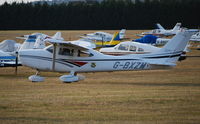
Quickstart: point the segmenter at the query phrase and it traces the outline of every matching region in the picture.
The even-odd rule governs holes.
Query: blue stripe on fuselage
[[[0,56],[0,59],[16,59],[16,57],[14,56]]]

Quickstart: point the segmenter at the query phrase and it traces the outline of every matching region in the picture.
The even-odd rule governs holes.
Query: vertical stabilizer
[[[61,36],[61,32],[57,32],[54,36],[50,37],[57,40],[63,40],[65,39]]]
[[[177,23],[172,30],[175,31],[176,31],[180,30],[181,26],[181,23]]]
[[[165,30],[158,22],[156,25],[158,29],[162,29]]]
[[[163,52],[179,52],[184,50],[186,46],[189,41],[189,40],[194,33],[198,31],[196,30],[191,30],[193,29],[189,30],[186,30],[184,29],[180,31],[160,50]]]
[[[119,38],[122,39],[126,36],[125,35],[126,29],[122,29],[119,33]]]
[[[109,41],[109,45],[115,45],[119,43],[120,41],[119,33],[117,32],[115,33],[114,34],[110,42]]]

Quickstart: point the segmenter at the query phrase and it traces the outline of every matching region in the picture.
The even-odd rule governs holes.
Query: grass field
[[[42,72],[42,75],[46,77],[45,82],[39,83],[35,83],[29,82],[27,78],[36,72],[34,70],[27,67],[19,67],[18,75],[14,75],[14,68],[0,68],[0,123],[3,124],[42,123],[46,123],[53,124],[58,123],[79,124],[97,124],[101,123],[116,124],[156,124],[154,123],[163,124],[200,124],[200,58],[196,57],[190,57],[184,61],[178,63],[176,67],[170,70],[165,70],[117,72],[83,73],[86,77],[85,80],[78,82],[69,84],[61,83],[58,78],[58,77],[64,74],[48,72]],[[13,39],[17,36],[34,32],[36,31],[0,31],[0,40],[9,39]],[[65,39],[69,38],[76,39],[77,35],[94,31],[62,31]],[[194,49],[187,55],[194,56],[200,56],[200,51]],[[133,37],[138,31],[127,31],[128,37]],[[51,35],[57,31],[37,31]],[[111,33],[116,31],[107,31]]]

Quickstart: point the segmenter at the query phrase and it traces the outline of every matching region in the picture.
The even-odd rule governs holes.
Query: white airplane
[[[111,41],[111,40],[113,36],[114,35],[109,33],[103,32],[94,32],[96,33],[85,34],[85,36],[81,36],[81,38],[92,40],[101,41]],[[125,36],[125,33],[126,29],[122,29],[119,33],[119,37],[121,41]]]
[[[21,62],[20,61],[17,57],[18,57],[18,51],[24,49],[41,49],[45,47],[45,44],[44,39],[47,38],[52,38],[60,40],[64,40],[63,39],[60,32],[58,32],[53,36],[51,37],[47,35],[40,33],[34,33],[30,35],[24,35],[24,37],[18,37],[16,38],[25,39],[24,43],[23,44],[17,43],[13,40],[4,40],[4,41],[0,43],[0,67],[12,67],[21,66]]]
[[[164,27],[159,24],[161,23],[157,23],[156,25],[158,29],[164,29],[165,31],[165,28]]]
[[[142,35],[146,35],[150,34],[160,36],[171,36],[177,34],[178,30],[179,32],[181,28],[181,23],[177,23],[173,29],[169,30],[164,29],[161,25],[157,26],[161,28],[159,29],[155,29],[148,32],[143,32]]]
[[[127,42],[122,42],[119,44],[113,47],[105,48],[101,48],[99,51],[104,54],[111,55],[119,56],[120,55],[135,54],[139,54],[150,53],[158,51],[162,48],[158,47],[156,47],[152,45],[148,44],[141,43],[129,41],[125,41]],[[184,50],[184,51],[179,59],[179,61],[185,60],[186,58],[186,52],[189,52],[187,48],[189,46],[187,45],[185,49]]]
[[[197,34],[192,35],[191,39],[189,40],[192,41],[200,41],[200,32],[195,33]]]
[[[99,51],[104,54],[111,55],[117,55],[115,56],[130,54],[141,54],[153,52],[160,50],[161,48],[156,47],[148,44],[145,44],[136,42],[128,41],[124,41],[126,42],[122,42],[117,45],[113,47],[105,48],[101,48]]]
[[[24,35],[24,37],[16,37],[20,39],[25,39],[25,40],[20,49],[20,50],[23,49],[34,49],[32,48],[37,49],[41,49],[45,47],[46,47],[45,41],[44,40],[48,38],[50,38],[58,40],[64,40],[62,36],[61,37],[61,32],[57,32],[55,35],[51,36],[45,35],[47,34],[38,33],[34,33],[30,35]]]
[[[190,38],[197,30],[182,30],[167,43],[163,48],[158,51],[150,53],[144,54],[131,54],[120,56],[105,55],[95,50],[77,45],[73,44],[70,42],[63,41],[51,39],[45,39],[53,44],[43,49],[33,49],[21,50],[19,53],[20,59],[23,65],[28,66],[35,69],[39,72],[40,71],[45,71],[66,72],[70,72],[70,74],[61,76],[60,80],[64,82],[73,82],[78,81],[84,79],[84,77],[76,74],[81,72],[85,72],[120,71],[142,70],[153,69],[165,69],[170,68],[175,66],[179,58],[187,44]],[[29,77],[32,82],[44,81],[44,77],[39,76],[37,72],[36,74]]]
[[[17,58],[16,59],[17,54],[16,56],[16,51],[18,51],[21,45],[22,44],[17,43],[13,40],[5,40],[1,42],[0,45],[0,67],[13,67],[22,65],[19,63],[21,62],[16,62]]]

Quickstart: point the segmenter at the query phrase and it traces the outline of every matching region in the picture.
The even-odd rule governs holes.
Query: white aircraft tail
[[[181,23],[177,23],[172,30],[172,31],[176,31],[180,30],[181,26]]]
[[[153,57],[146,57],[148,58],[152,58],[152,60],[156,60],[151,62],[153,64],[154,64],[171,65],[173,65],[171,66],[176,65],[175,64],[178,60],[183,52],[192,35],[196,32],[198,31],[196,30],[186,30],[184,29],[180,31],[165,45],[165,46],[158,51],[153,53],[152,52]]]
[[[119,38],[122,39],[126,36],[125,35],[126,29],[122,29],[119,33]]]
[[[183,30],[177,33],[178,34],[174,36],[161,50],[163,52],[176,52],[183,51],[187,45],[187,42],[188,44],[190,37],[198,30],[194,30],[190,29],[192,30],[187,30],[183,29]]]
[[[156,25],[158,29],[162,29],[165,30],[158,22]]]
[[[50,37],[57,40],[63,40],[65,39],[61,36],[61,32],[57,32],[54,36]]]
[[[19,50],[28,49],[33,49],[34,45],[36,41],[37,36],[35,35],[28,35],[26,39]]]

